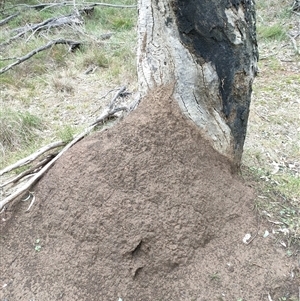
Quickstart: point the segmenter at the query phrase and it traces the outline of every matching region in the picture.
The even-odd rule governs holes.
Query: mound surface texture
[[[267,300],[268,293],[275,299],[278,289],[282,292],[289,267],[281,262],[284,254],[273,248],[270,240],[262,237],[253,209],[253,190],[232,174],[229,162],[214,151],[201,136],[198,129],[180,113],[176,103],[169,98],[168,91],[160,90],[143,100],[138,109],[111,128],[101,133],[96,133],[78,143],[64,155],[35,188],[36,201],[29,213],[24,213],[29,203],[15,202],[1,222],[1,238],[2,262],[0,300],[94,300],[117,301],[120,297],[123,301],[198,300],[245,300],[250,301]],[[248,246],[241,241],[247,232],[254,235],[259,234]]]

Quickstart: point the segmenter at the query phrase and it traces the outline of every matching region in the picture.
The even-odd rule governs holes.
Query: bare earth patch
[[[287,257],[284,250],[276,247],[273,234],[263,238],[268,226],[259,220],[253,208],[255,195],[253,189],[232,173],[230,163],[213,150],[200,135],[198,129],[180,113],[177,105],[170,99],[168,90],[158,90],[156,94],[144,99],[138,109],[118,124],[102,133],[95,134],[77,144],[61,158],[35,188],[36,200],[30,212],[24,215],[24,208],[29,205],[16,201],[1,220],[1,253],[0,300],[122,300],[126,301],[169,300],[245,300],[249,301],[266,300],[298,300],[299,266],[294,257]],[[242,240],[247,233],[252,234],[246,245]]]

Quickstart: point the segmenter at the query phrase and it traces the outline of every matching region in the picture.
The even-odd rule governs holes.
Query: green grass
[[[284,173],[280,175],[272,175],[267,171],[261,168],[249,167],[251,168],[243,167],[243,176],[246,180],[249,179],[256,181],[256,187],[258,194],[255,206],[259,214],[263,215],[267,220],[271,221],[277,234],[281,235],[286,242],[289,248],[294,243],[299,246],[300,230],[300,200],[298,199],[300,190],[300,180],[299,175]]]
[[[109,58],[110,54],[106,51],[103,49],[96,49],[96,47],[90,47],[92,48],[85,47],[85,48],[78,52],[76,56],[77,58],[77,62],[78,66],[84,70],[90,66],[93,65],[102,68],[108,68],[109,66]]]
[[[66,125],[58,130],[57,136],[64,142],[69,143],[71,141],[72,141],[76,131],[75,131],[74,127],[70,126],[71,125]]]
[[[95,72],[95,78],[92,83],[86,85],[86,90],[93,90],[95,85],[108,83],[114,87],[123,82],[124,78],[136,80],[135,75],[135,48],[136,34],[135,29],[137,14],[137,9],[125,9],[97,6],[91,16],[83,15],[84,23],[80,26],[65,26],[33,33],[29,32],[2,49],[1,58],[11,57],[13,60],[0,60],[0,68],[4,67],[33,50],[45,45],[50,40],[58,38],[72,39],[84,43],[80,50],[70,53],[66,45],[55,45],[50,49],[43,51],[1,75],[2,95],[2,101],[8,105],[11,103],[20,108],[20,112],[5,112],[6,118],[2,118],[1,124],[6,131],[2,131],[1,144],[3,153],[2,164],[10,164],[13,160],[34,151],[50,141],[61,139],[68,141],[73,134],[85,127],[81,124],[73,125],[70,120],[62,120],[62,115],[67,113],[85,115],[84,111],[88,111],[92,98],[87,102],[80,100],[84,94],[75,94],[81,83],[80,78],[90,66],[98,67]],[[37,4],[49,1],[5,1],[5,8],[13,7],[12,12],[19,12],[18,16],[1,28],[1,41],[7,41],[17,33],[16,29],[21,28],[28,24],[35,24],[50,18],[69,14],[73,12],[73,6],[55,7],[42,10],[29,9],[18,4]],[[43,121],[50,126],[43,138],[36,136],[39,126],[32,124],[28,125],[26,112],[27,108],[36,109],[39,115],[44,109]],[[110,0],[103,3],[131,5],[136,4],[135,0]],[[12,127],[3,124],[8,122],[22,124],[21,128],[14,127],[14,133],[7,133]],[[103,40],[102,35],[108,32],[113,32],[113,36],[108,40]],[[86,6],[89,1],[75,0],[78,7]],[[69,97],[73,98],[77,104],[73,104],[73,102]],[[86,76],[82,82],[90,78]]]
[[[38,135],[36,130],[41,130],[43,126],[42,121],[40,118],[27,112],[14,111],[13,109],[5,108],[0,111],[0,144],[3,155],[9,152],[13,152],[29,146]]]
[[[265,25],[259,25],[257,26],[257,30],[258,38],[260,39],[275,40],[280,41],[286,38],[286,30],[283,25],[277,23],[271,26]]]

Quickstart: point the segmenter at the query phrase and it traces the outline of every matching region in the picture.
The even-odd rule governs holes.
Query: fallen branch
[[[120,88],[112,99],[109,106],[109,110],[112,110],[115,102],[120,95],[126,91],[126,87],[124,86]]]
[[[88,5],[91,7],[98,6],[110,7],[115,8],[135,8],[138,6],[136,5],[119,5],[115,4],[103,3],[90,3],[89,1]]]
[[[56,6],[74,6],[74,2],[72,1],[64,1],[66,2],[56,3],[46,3],[34,5],[22,4],[15,5],[7,8],[4,10],[8,10],[19,7],[23,7],[27,9],[31,9],[42,10],[49,8],[52,8]],[[99,6],[117,8],[135,8],[138,6],[136,5],[121,5],[105,3],[100,3],[96,2],[92,3],[88,2],[88,5],[91,6]],[[77,4],[78,7],[80,4]],[[81,4],[81,5],[85,5],[83,4],[85,3]]]
[[[9,22],[10,20],[18,16],[19,14],[20,13],[16,13],[14,14],[9,16],[1,20],[0,21],[0,26],[2,26]]]
[[[299,49],[298,51],[297,43],[294,37],[289,34],[288,35],[288,36],[291,40],[292,44],[296,54],[299,55],[300,53]]]
[[[19,58],[16,57],[8,57],[4,58],[0,58],[0,61],[15,60]]]
[[[11,179],[0,185],[0,188],[2,188],[10,184],[16,183],[17,182],[26,176],[35,174],[38,170],[39,170],[51,160],[58,154],[56,153],[57,154],[52,154],[48,156],[42,160],[36,165],[23,172],[19,174],[15,177]]]
[[[34,153],[28,156],[5,168],[0,171],[0,176],[4,175],[4,174],[9,172],[20,167],[24,166],[29,164],[38,158],[45,153],[53,149],[66,145],[66,143],[62,141],[58,141],[47,145],[43,147]]]
[[[45,50],[50,48],[54,45],[61,44],[65,44],[69,45],[71,50],[73,50],[76,48],[80,47],[81,43],[82,42],[78,42],[69,40],[62,39],[59,39],[51,41],[50,42],[43,46],[39,48],[33,50],[24,56],[19,58],[18,59],[18,60],[11,64],[1,69],[0,70],[0,74],[1,74],[9,70],[15,66],[27,60],[38,53]]]
[[[106,120],[113,116],[118,112],[123,111],[128,111],[128,108],[124,106],[124,107],[115,108],[115,109],[106,111],[93,123],[86,129],[82,133],[78,134],[75,138],[62,149],[59,154],[48,163],[39,171],[26,183],[19,189],[4,199],[0,203],[0,212],[2,209],[5,205],[18,197],[24,193],[32,187],[54,164],[66,151],[79,141],[89,134],[98,124],[102,123]]]
[[[13,31],[18,33],[7,41],[1,44],[1,46],[6,45],[15,40],[22,37],[28,32],[33,32],[33,34],[42,30],[44,30],[56,27],[60,27],[66,25],[78,24],[82,24],[82,20],[81,22],[80,17],[76,13],[72,14],[66,15],[63,16],[50,18],[39,23],[30,25],[27,25],[23,27],[14,29]]]
[[[0,202],[0,213],[4,211],[5,205],[23,194],[27,191],[46,173],[63,154],[75,144],[82,139],[92,132],[94,128],[109,119],[113,117],[119,117],[115,114],[122,111],[133,111],[137,106],[140,100],[140,94],[127,106],[114,107],[115,102],[122,94],[126,93],[126,87],[121,87],[116,93],[112,99],[108,108],[101,115],[81,133],[75,136],[72,141],[67,144],[54,158],[52,153],[52,157],[50,161],[43,161],[39,163],[28,171],[18,176],[14,179],[9,182],[12,183],[12,181],[16,181],[16,178],[23,178],[29,174],[30,176],[29,180],[21,187]],[[56,142],[46,146],[42,148],[38,151],[24,159],[20,160],[16,163],[0,171],[0,175],[10,171],[18,167],[22,166],[31,162],[40,156],[47,151],[53,148],[60,146],[62,142]],[[29,207],[26,211],[28,211],[34,202],[34,197]],[[4,182],[5,186],[9,184]],[[31,172],[36,172],[32,174]]]

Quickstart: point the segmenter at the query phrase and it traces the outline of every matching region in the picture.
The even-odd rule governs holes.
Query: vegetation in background
[[[97,6],[88,14],[81,13],[81,23],[52,28],[35,32],[30,32],[6,45],[3,44],[27,24],[35,24],[50,18],[57,17],[74,13],[74,6],[57,6],[40,10],[30,9],[17,5],[25,2],[29,5],[50,2],[45,0],[39,1],[6,1],[0,13],[2,19],[15,12],[20,14],[1,27],[0,46],[1,44],[0,69],[9,64],[18,58],[54,39],[63,38],[82,42],[80,48],[71,52],[67,45],[57,45],[36,55],[30,59],[1,75],[0,82],[2,87],[1,100],[11,111],[1,109],[0,137],[2,156],[2,162],[4,166],[14,158],[31,151],[33,146],[35,150],[51,141],[60,140],[68,141],[81,129],[95,120],[110,100],[102,97],[109,91],[125,84],[132,91],[137,90],[136,63],[136,30],[137,8],[117,8]],[[291,11],[292,0],[257,0],[257,31],[260,54],[259,75],[254,82],[253,98],[243,161],[253,176],[263,187],[258,201],[260,210],[268,219],[281,223],[277,230],[290,239],[300,237],[299,229],[300,219],[299,207],[300,183],[299,175],[300,167],[299,94],[299,56],[295,50],[299,43],[297,15]],[[136,0],[106,0],[105,3],[129,5],[136,5]],[[75,0],[77,8],[86,7],[92,1]],[[38,131],[45,125],[42,134]]]
[[[27,112],[16,111],[12,109],[8,108],[1,108],[0,115],[0,143],[1,151],[3,155],[9,152],[14,152],[20,150],[29,146],[38,135],[38,131],[36,130],[41,130],[43,126],[40,118]]]
[[[65,25],[35,32],[29,31],[22,37],[9,41],[30,24],[37,24],[49,19],[74,14],[74,9],[73,5],[54,6],[43,9],[28,8],[28,5],[47,3],[50,1],[26,1],[26,7],[24,1],[6,1],[0,12],[1,19],[18,12],[18,15],[6,24],[1,26],[0,46],[2,51],[0,58],[0,68],[7,66],[21,57],[53,40],[60,38],[82,42],[79,49],[72,51],[65,45],[56,45],[47,50],[40,52],[29,59],[2,74],[0,79],[2,88],[1,95],[1,100],[7,107],[18,107],[21,111],[38,117],[43,123],[48,125],[48,130],[43,132],[38,140],[35,133],[35,147],[38,148],[51,141],[63,138],[67,140],[91,121],[97,117],[95,108],[102,108],[98,98],[107,89],[132,82],[136,86],[135,63],[135,52],[136,34],[135,29],[137,12],[136,8],[117,8],[102,6],[97,6],[87,14],[81,12],[80,23]],[[27,153],[26,148],[32,150],[32,145],[14,142],[20,153]],[[118,1],[102,1],[110,4],[135,5],[136,1],[132,0]],[[91,1],[77,0],[75,3],[78,10],[88,7]],[[9,152],[5,150],[2,157],[3,164],[11,163]],[[29,133],[26,131],[26,142],[29,138]],[[121,81],[126,78],[126,82]]]
[[[259,73],[254,82],[251,109],[243,159],[245,167],[244,174],[250,173],[252,179],[256,179],[260,191],[257,200],[259,211],[265,218],[273,223],[274,231],[282,235],[282,243],[288,249],[292,242],[296,242],[299,247],[300,229],[300,133],[299,123],[300,91],[299,82],[300,78],[299,69],[300,56],[294,47],[300,48],[298,33],[298,15],[292,11],[292,1],[286,0],[282,1],[272,0],[265,1],[259,0],[257,4],[257,31],[260,60],[258,64]]]

